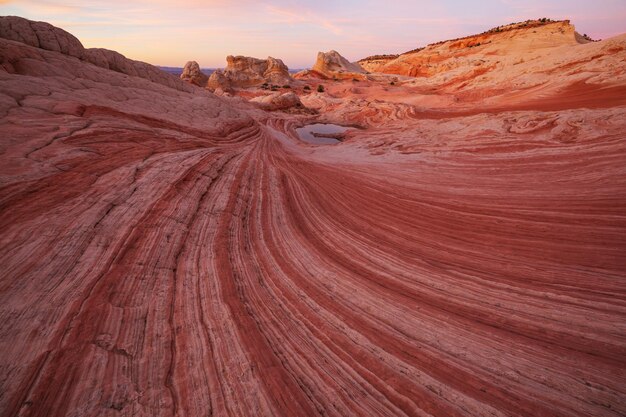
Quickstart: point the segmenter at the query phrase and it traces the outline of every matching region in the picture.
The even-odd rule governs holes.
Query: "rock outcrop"
[[[183,80],[200,87],[207,87],[208,77],[201,70],[199,64],[195,61],[188,61],[185,65],[182,73],[180,77]]]
[[[132,76],[144,78],[163,85],[181,90],[187,90],[189,87],[172,75],[168,74],[156,67],[143,62],[128,59],[117,52],[99,48],[85,49],[79,40],[68,32],[44,22],[37,22],[14,16],[0,16],[0,38],[17,42],[45,50],[56,52],[82,60],[103,68],[123,73]]]
[[[482,34],[438,43],[403,55],[387,63],[379,70],[387,74],[397,74],[414,77],[412,81],[402,80],[406,86],[437,91],[439,95],[446,93],[460,103],[482,100],[494,103],[502,100],[496,96],[507,96],[509,101],[518,97],[536,94],[541,90],[543,95],[551,95],[573,84],[604,84],[613,85],[622,82],[626,75],[615,71],[603,61],[611,62],[615,59],[626,59],[626,47],[621,36],[601,42],[592,42],[578,35],[569,21],[554,22],[533,21],[497,28]]]
[[[249,101],[266,110],[271,111],[280,110],[284,110],[295,107],[301,107],[303,106],[298,95],[292,92],[288,92],[286,93],[276,93],[253,98]]]
[[[397,56],[391,55],[373,56],[359,61],[360,65],[372,72],[376,72],[417,77],[430,77],[455,70],[470,72],[479,67],[488,71],[501,69],[506,66],[513,65],[526,57],[530,58],[538,51],[542,49],[576,45],[589,42],[575,32],[574,26],[568,21],[530,21],[496,28],[481,34],[432,44]]]
[[[245,88],[259,86],[265,83],[279,85],[290,84],[293,80],[289,73],[288,68],[281,60],[270,57],[264,60],[250,57],[240,56],[227,56],[227,67],[223,70],[217,70],[209,77],[208,86],[211,89],[221,88],[226,91],[233,88]]]
[[[207,88],[213,91],[219,89],[223,91],[232,91],[232,85],[230,80],[225,74],[222,70],[216,70],[208,77]]]
[[[375,55],[359,60],[358,63],[365,71],[372,73],[380,72],[381,68],[386,64],[393,60],[398,58],[401,55]]]
[[[74,36],[62,29],[53,26],[48,23],[32,21],[16,16],[0,16],[0,37],[6,39],[16,41],[28,45],[47,50],[59,52],[63,54],[79,58],[85,58],[85,49],[80,41]]]
[[[315,63],[311,70],[314,73],[322,74],[329,78],[344,79],[351,78],[364,79],[365,70],[358,63],[352,63],[338,53],[337,51],[332,50],[328,52],[319,52]]]

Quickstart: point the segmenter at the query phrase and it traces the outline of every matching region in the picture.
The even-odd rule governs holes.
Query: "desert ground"
[[[85,49],[78,39],[60,28],[15,17],[0,17],[0,416],[233,416],[563,416],[625,416],[626,408],[626,35],[595,42],[579,35],[570,22],[525,22],[395,56],[383,55],[350,63],[335,50],[311,57],[312,68],[292,76],[279,58],[227,57],[225,69],[206,76],[192,60],[179,79],[152,66],[104,49]],[[297,130],[311,124],[334,124],[349,128],[343,132],[323,135],[331,144],[303,142]]]

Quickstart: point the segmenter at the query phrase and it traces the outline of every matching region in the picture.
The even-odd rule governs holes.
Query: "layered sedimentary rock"
[[[590,42],[576,33],[574,26],[568,21],[551,22],[530,21],[499,27],[478,35],[432,44],[401,55],[373,56],[357,62],[369,71],[418,77],[429,77],[457,70],[469,72],[479,67],[483,70],[494,71],[510,65],[515,65],[526,59],[532,59],[534,53],[549,48],[572,46]],[[509,62],[507,58],[511,58],[515,61]]]
[[[314,119],[279,112],[266,113],[240,100],[221,98],[177,80],[183,90],[93,65],[61,51],[47,50],[15,40],[0,39],[0,408],[2,416],[427,416],[618,416],[626,414],[624,391],[626,384],[626,171],[623,37],[576,47],[579,63],[566,54],[538,67],[550,73],[556,89],[508,91],[495,103],[475,95],[456,102],[450,91],[370,81],[327,83],[328,94],[309,94],[302,101],[321,110],[321,119],[366,127],[349,131],[341,144],[313,147],[298,140],[293,129]]]
[[[203,87],[207,87],[208,78],[201,70],[199,64],[195,61],[188,61],[183,69],[183,71],[180,77],[181,79],[197,86]]]
[[[372,72],[376,73],[381,72],[381,69],[388,63],[398,58],[401,55],[387,54],[385,55],[376,55],[365,58],[358,61],[359,66],[368,72]]]
[[[536,21],[497,28],[483,34],[432,45],[419,51],[402,55],[386,64],[380,71],[416,76],[413,80],[402,78],[402,83],[421,92],[431,91],[442,97],[447,97],[460,106],[467,106],[476,101],[494,106],[501,104],[506,106],[529,97],[538,100],[568,90],[575,91],[594,90],[590,85],[602,85],[611,90],[624,83],[625,76],[619,63],[626,58],[626,47],[624,35],[601,42],[592,42],[576,33],[573,26],[568,21],[558,22],[544,22]],[[412,102],[419,102],[417,95]],[[579,93],[583,97],[587,93]]]

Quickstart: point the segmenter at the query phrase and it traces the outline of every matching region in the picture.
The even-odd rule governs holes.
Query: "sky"
[[[182,67],[188,60],[195,60],[204,68],[224,68],[226,55],[242,55],[263,58],[270,56],[281,59],[291,68],[308,68],[313,65],[318,51],[336,50],[352,61],[376,54],[400,53],[438,41],[478,33],[496,26],[535,18],[570,19],[580,33],[603,39],[626,32],[626,0],[389,0],[385,1],[363,0],[267,0],[263,1],[193,0],[0,0],[0,15],[17,15],[33,20],[45,21],[62,28],[77,36],[86,47],[100,47],[115,50],[130,58],[158,65]]]

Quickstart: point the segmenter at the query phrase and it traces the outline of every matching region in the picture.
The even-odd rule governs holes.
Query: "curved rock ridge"
[[[197,86],[206,87],[208,81],[208,77],[201,70],[199,64],[195,61],[188,61],[185,65],[181,74],[180,78],[185,81],[189,82]]]
[[[85,49],[80,41],[70,33],[45,22],[40,22],[32,21],[16,16],[0,16],[0,37],[6,39],[12,40],[43,49],[60,52],[66,55],[83,58]]]
[[[584,37],[577,33],[569,20],[560,21],[542,20],[529,21],[501,26],[479,34],[451,40],[438,42],[397,55],[393,54],[371,56],[357,61],[360,66],[370,72],[380,72],[414,76],[422,73],[414,68],[421,62],[429,63],[435,55],[443,55],[433,61],[437,62],[453,58],[455,52],[459,57],[469,52],[466,48],[472,48],[487,44],[493,44],[491,49],[497,49],[500,55],[508,54],[519,55],[520,51],[586,43],[591,41],[588,37]],[[511,40],[516,40],[515,44],[511,46]]]
[[[93,64],[97,66],[133,76],[144,78],[163,85],[181,90],[187,90],[189,87],[175,77],[147,63],[131,60],[117,52],[100,48],[85,49],[78,39],[64,30],[44,22],[36,22],[16,16],[0,16],[0,38],[14,41],[45,50],[58,52]]]
[[[394,86],[387,81],[320,81],[326,92],[300,92],[304,103],[321,111],[317,117],[259,110],[241,97],[224,98],[187,85],[184,91],[80,61],[70,55],[0,38],[0,408],[1,416],[206,417],[317,417],[488,416],[615,417],[626,415],[626,357],[626,83],[620,38],[554,52],[553,60],[538,66],[559,88],[510,90],[499,103],[475,95],[459,101],[448,89],[416,86],[399,76]],[[340,144],[328,146],[305,144],[296,137],[295,128],[320,121],[352,126]],[[572,62],[573,49],[581,62]]]
[[[460,67],[471,67],[471,63],[466,62],[468,56],[480,58],[486,62],[496,62],[506,56],[514,57],[519,60],[525,56],[542,49],[576,45],[590,42],[576,33],[575,28],[568,20],[555,22],[530,21],[496,28],[481,34],[458,39],[435,43],[397,56],[376,56],[357,61],[361,66],[371,72],[378,72],[419,77],[428,77]]]
[[[396,57],[385,58],[375,57],[359,61],[360,65],[372,72],[403,75],[414,77],[431,77],[457,70],[468,72],[474,71],[478,65],[487,72],[502,71],[531,59],[537,54],[552,48],[566,48],[590,42],[577,34],[573,25],[567,21],[541,23],[541,21],[512,25],[494,29],[484,33],[459,39],[436,43]]]

